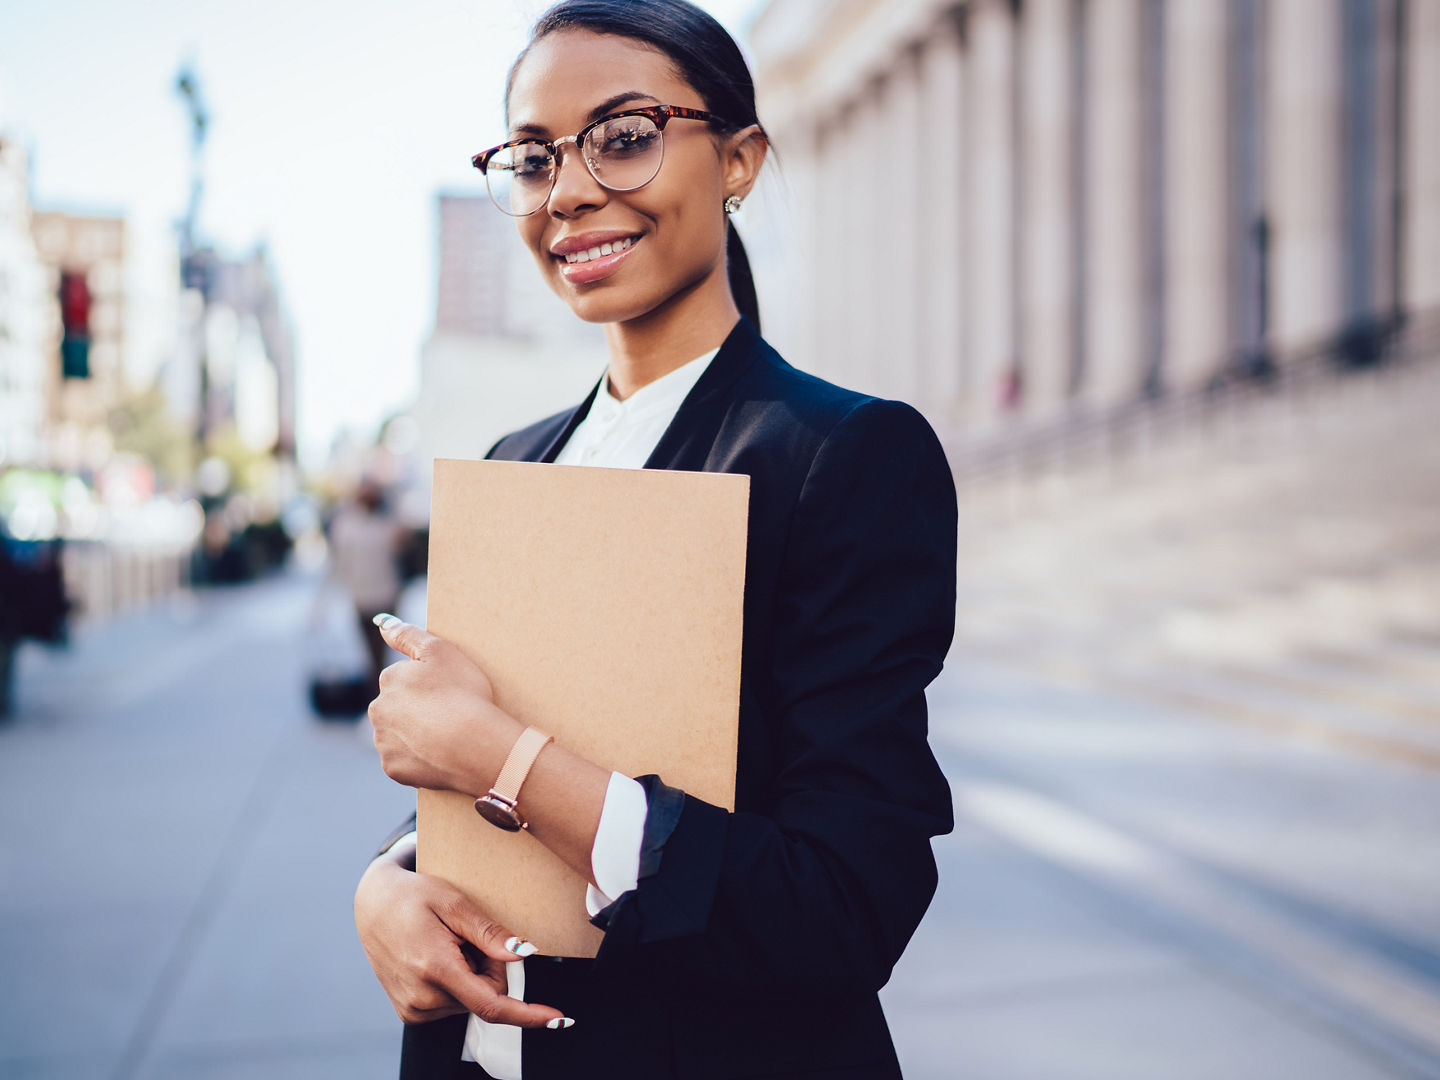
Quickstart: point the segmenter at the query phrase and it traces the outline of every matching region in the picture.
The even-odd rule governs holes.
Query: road
[[[883,997],[909,1080],[1215,1080],[1440,1078],[1440,768],[1217,716],[1117,682],[1065,680],[965,645],[964,636],[933,692],[933,743],[954,787],[959,827],[937,843],[942,889]],[[322,651],[305,625],[314,583],[293,575],[119,618],[81,633],[69,651],[21,653],[16,713],[0,734],[0,1076],[12,1080],[198,1080],[393,1077],[398,1026],[358,947],[349,915],[353,886],[375,843],[408,809],[411,795],[382,777],[363,726],[316,723],[305,710],[303,676]]]

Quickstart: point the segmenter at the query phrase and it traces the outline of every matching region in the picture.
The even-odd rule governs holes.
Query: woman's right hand
[[[372,863],[361,879],[355,895],[355,918],[359,935],[369,961],[400,1019],[407,1024],[422,1023],[469,1011],[487,1022],[527,1027],[568,1026],[559,1010],[507,997],[505,965],[521,958],[506,947],[513,935],[489,918],[458,890],[440,879],[410,871],[393,857],[381,856]]]

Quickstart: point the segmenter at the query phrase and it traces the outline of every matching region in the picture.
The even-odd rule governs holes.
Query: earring
[[[742,198],[737,194],[730,194],[724,201],[723,206],[724,210],[727,215],[732,215],[740,209],[742,202]]]

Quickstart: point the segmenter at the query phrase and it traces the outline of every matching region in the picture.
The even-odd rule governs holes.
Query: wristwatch
[[[475,809],[485,820],[504,830],[514,832],[527,827],[527,822],[518,809],[519,791],[540,752],[553,740],[552,736],[532,727],[527,727],[513,745],[490,791],[484,796],[475,800]]]

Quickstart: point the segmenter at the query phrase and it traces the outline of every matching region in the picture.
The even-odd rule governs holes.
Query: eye
[[[515,175],[523,177],[527,176],[531,177],[548,172],[550,168],[550,156],[540,148],[524,149],[518,154],[514,163]]]
[[[643,153],[652,147],[659,136],[659,129],[646,117],[624,117],[604,124],[592,134],[598,137],[598,153],[612,157],[634,156]]]

